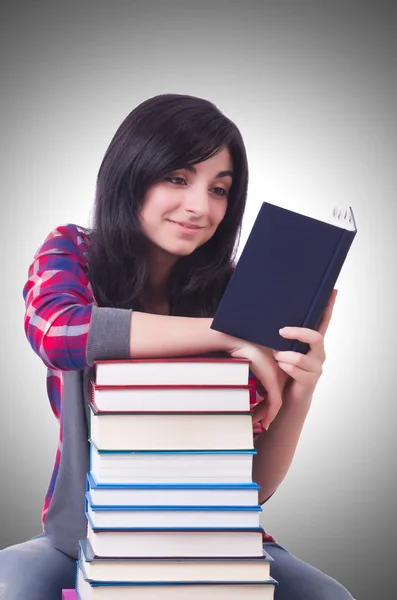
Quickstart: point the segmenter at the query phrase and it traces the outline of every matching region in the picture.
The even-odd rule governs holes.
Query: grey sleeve
[[[86,357],[87,363],[92,367],[94,360],[101,360],[124,359],[129,358],[130,325],[132,310],[115,308],[99,307],[93,306],[87,342]]]

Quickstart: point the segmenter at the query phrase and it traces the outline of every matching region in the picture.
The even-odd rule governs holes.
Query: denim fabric
[[[75,587],[76,563],[74,559],[53,547],[48,537],[41,535],[26,542],[12,546],[0,551],[0,600],[60,600],[62,589],[71,589]],[[338,582],[310,565],[300,560],[276,543],[265,543],[264,547],[274,560],[271,566],[271,574],[279,583],[276,587],[274,600],[352,600],[351,594]]]
[[[352,600],[352,596],[339,582],[310,565],[300,560],[278,544],[269,542],[264,544],[264,549],[275,561],[271,564],[270,575],[279,582],[275,591],[274,600]]]

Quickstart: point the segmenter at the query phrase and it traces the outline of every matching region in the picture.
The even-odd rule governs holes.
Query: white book
[[[150,581],[154,582],[187,581],[254,581],[258,582],[266,580],[270,577],[270,565],[273,561],[272,557],[264,551],[262,556],[258,557],[215,558],[211,557],[202,558],[186,558],[182,559],[157,557],[148,559],[144,558],[94,558],[88,539],[79,541],[79,554],[78,559],[81,563],[88,578],[98,581]]]
[[[189,358],[137,359],[95,361],[95,380],[97,385],[114,385],[118,386],[135,385],[208,385],[220,386],[229,385],[247,385],[249,381],[249,369],[250,361],[246,359],[203,357],[191,357]]]
[[[258,505],[259,486],[255,483],[243,484],[206,484],[132,484],[124,486],[118,485],[100,487],[94,483],[91,474],[87,474],[87,486],[93,505],[102,506],[124,506],[139,505],[154,506],[159,504],[159,498],[164,506],[187,506],[191,505],[200,506],[253,506]]]
[[[92,585],[85,577],[79,565],[77,572],[76,586],[79,600],[186,600],[186,598],[193,600],[273,600],[276,581],[272,579],[259,583],[212,583],[207,584],[201,583],[192,584],[175,582],[149,584],[98,584]]]
[[[206,557],[210,556],[217,557],[262,556],[262,529],[244,530],[150,530],[119,530],[93,529],[88,518],[87,537],[95,555],[99,557]]]
[[[90,469],[92,478],[96,484],[106,484],[110,485],[155,483],[159,484],[208,483],[223,483],[240,484],[252,482],[252,471],[253,457],[257,452],[253,450],[222,452],[182,452],[178,451],[162,452],[143,451],[139,452],[130,451],[126,452],[101,452],[91,442],[90,447]]]
[[[253,449],[253,430],[251,413],[179,413],[165,414],[153,413],[149,414],[137,413],[111,413],[99,412],[91,403],[90,408],[90,438],[97,448],[104,450],[215,450],[230,449]]]
[[[250,388],[246,386],[211,387],[195,386],[129,386],[125,387],[115,386],[99,386],[92,383],[92,401],[100,411],[135,411],[158,412],[167,411],[171,412],[180,411],[211,411],[215,412],[230,411],[250,411]]]
[[[192,507],[137,507],[99,507],[93,504],[89,494],[87,494],[87,513],[93,526],[97,528],[214,528],[251,528],[260,526],[260,514],[262,509],[259,505],[255,507],[237,508],[221,507],[217,508],[203,507],[196,509]]]

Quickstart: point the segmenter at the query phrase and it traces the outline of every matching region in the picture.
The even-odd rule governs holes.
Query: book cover
[[[199,528],[215,527],[220,528],[236,528],[258,527],[260,523],[260,514],[262,510],[261,505],[247,506],[168,506],[160,504],[161,498],[159,497],[159,504],[148,506],[118,506],[114,505],[106,506],[95,505],[88,491],[86,497],[86,512],[95,527],[118,527],[127,529],[133,527],[142,528],[146,527],[153,528],[159,527],[170,528],[194,527]]]
[[[273,561],[272,557],[264,551],[262,556],[215,557],[209,556],[203,558],[191,557],[182,558],[157,556],[150,558],[143,557],[107,558],[95,557],[88,539],[79,541],[78,561],[83,564],[84,570],[89,578],[99,581],[186,581],[260,581],[268,579],[270,575],[270,566]]]
[[[167,557],[246,556],[261,556],[263,552],[262,539],[264,531],[262,527],[231,529],[207,528],[114,528],[95,527],[87,514],[87,537],[96,556],[103,557],[124,557],[128,556],[145,557],[163,556]]]
[[[219,598],[219,600],[240,600],[243,596],[244,600],[272,600],[277,581],[270,577],[266,580],[258,582],[257,581],[227,582],[222,581],[216,582],[202,581],[198,582],[158,581],[137,582],[131,581],[97,581],[88,578],[81,563],[78,563],[77,574],[77,588],[79,596],[82,600],[94,598],[109,600],[125,599],[144,600],[169,600],[184,599],[188,596],[200,600],[211,598]]]
[[[86,490],[90,495],[93,504],[98,506],[115,505],[123,506],[134,505],[158,505],[160,497],[162,505],[169,506],[176,506],[191,505],[204,506],[208,505],[217,506],[252,506],[258,504],[259,487],[256,483],[236,484],[217,483],[197,484],[188,483],[158,484],[139,483],[121,484],[99,484],[94,481],[92,474],[88,472],[86,478]]]
[[[150,450],[135,451],[131,450],[122,451],[106,450],[99,449],[91,438],[90,443],[90,470],[92,478],[96,484],[111,484],[115,485],[156,483],[160,484],[183,483],[224,483],[233,484],[250,483],[252,479],[252,468],[253,458],[256,453],[256,449],[230,450],[201,450],[197,451],[187,450],[183,451],[179,450],[156,451]]]
[[[249,360],[233,358],[229,356],[221,357],[206,357],[159,358],[112,360],[100,360],[94,361],[94,377],[97,385],[116,385],[120,386],[133,385],[206,385],[212,386],[233,385],[247,385],[249,381]]]
[[[62,591],[62,600],[79,600],[78,597],[76,590],[72,589],[65,589],[63,590]]]
[[[265,202],[261,207],[230,280],[216,311],[211,328],[277,350],[292,350],[304,353],[308,352],[308,344],[282,338],[278,330],[285,326],[293,326],[317,329],[319,323],[357,231],[352,210],[348,211],[346,218],[329,223]]]
[[[233,412],[250,411],[250,395],[252,385],[225,385],[221,386],[197,385],[169,385],[165,386],[145,385],[127,385],[123,386],[109,385],[105,386],[95,384],[92,380],[91,385],[91,401],[102,411],[130,412],[137,411],[155,412],[202,411],[220,412],[227,411]]]
[[[195,450],[249,449],[253,447],[252,412],[215,413],[202,412],[156,413],[121,413],[101,412],[90,402],[90,412],[89,435],[99,449],[118,450]]]

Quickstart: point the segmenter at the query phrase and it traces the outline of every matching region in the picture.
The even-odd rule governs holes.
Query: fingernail
[[[282,335],[284,333],[285,333],[287,328],[286,327],[282,327],[284,328],[279,329],[279,333]]]

